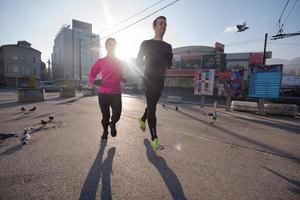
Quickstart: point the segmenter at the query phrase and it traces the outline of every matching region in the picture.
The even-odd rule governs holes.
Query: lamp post
[[[81,75],[81,40],[83,39],[79,39],[79,89],[81,92],[81,80],[82,76]]]

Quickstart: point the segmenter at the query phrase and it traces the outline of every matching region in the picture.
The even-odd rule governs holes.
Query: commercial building
[[[70,80],[74,81],[77,85],[86,83],[88,74],[91,66],[99,57],[100,48],[99,41],[99,35],[92,33],[92,24],[87,23],[72,19],[72,28],[68,25],[63,25],[56,36],[54,42],[52,57],[52,72],[53,80],[57,82],[62,82],[66,80]]]
[[[229,71],[236,68],[242,68],[244,73],[243,79],[248,81],[250,70],[249,70],[252,65],[257,65],[263,63],[263,52],[232,53],[224,53],[224,45],[216,42],[215,47],[203,46],[190,46],[175,48],[173,50],[173,65],[171,69],[167,70],[165,82],[165,87],[174,88],[179,88],[187,90],[193,91],[194,85],[195,71],[199,70],[210,69],[215,69],[220,72]],[[271,58],[271,52],[267,52],[266,58]]]

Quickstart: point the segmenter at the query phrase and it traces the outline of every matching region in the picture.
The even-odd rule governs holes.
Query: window
[[[36,63],[36,57],[33,57],[33,63]]]
[[[33,68],[33,74],[36,75],[36,70],[37,69]]]

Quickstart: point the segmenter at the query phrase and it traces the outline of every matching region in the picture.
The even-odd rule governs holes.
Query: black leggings
[[[156,106],[158,102],[161,95],[161,89],[153,88],[145,88],[145,93],[147,104],[147,108],[146,106],[145,111],[142,117],[142,120],[145,121],[148,119],[148,124],[150,131],[151,135],[151,139],[154,140],[156,137],[157,139],[156,124],[157,123],[156,116]]]
[[[101,121],[103,129],[104,132],[108,132],[108,127],[109,123],[110,123],[114,124],[118,122],[120,118],[122,108],[121,95],[122,94],[107,94],[99,93],[98,96],[98,100],[102,114],[102,121]],[[109,122],[110,118],[110,106],[112,109],[112,113],[111,122]]]

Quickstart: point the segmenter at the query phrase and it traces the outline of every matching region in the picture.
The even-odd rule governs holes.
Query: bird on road
[[[41,123],[44,127],[48,122],[44,120],[41,120]]]
[[[52,115],[49,116],[49,121],[47,122],[51,122],[54,118],[54,116]]]
[[[24,112],[27,110],[23,107],[21,107],[21,111]]]
[[[26,145],[30,138],[30,135],[29,134],[31,130],[31,128],[25,128],[23,133],[22,134],[20,138],[20,140],[22,144],[22,145]]]
[[[215,123],[217,119],[217,112],[215,111],[211,113],[206,114],[211,118],[212,121],[210,123],[211,125]]]
[[[32,112],[36,110],[36,106],[35,106],[28,111],[31,111]]]

